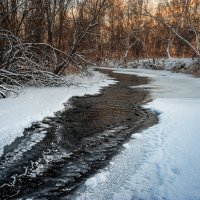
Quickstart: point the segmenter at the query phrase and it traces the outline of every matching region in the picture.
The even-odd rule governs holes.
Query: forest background
[[[10,85],[23,86],[24,84],[35,85],[57,85],[62,84],[63,80],[60,80],[60,75],[67,73],[71,70],[82,69],[86,68],[87,64],[94,63],[99,63],[110,60],[122,60],[125,62],[132,59],[171,57],[200,57],[200,0],[160,0],[156,1],[144,0],[1,0],[0,6],[0,95],[5,97],[7,92],[11,90]]]

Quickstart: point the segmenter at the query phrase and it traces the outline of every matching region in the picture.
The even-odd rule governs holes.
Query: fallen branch
[[[24,42],[17,37],[11,32],[6,30],[0,30],[0,41],[2,41],[3,47],[0,53],[0,98],[3,97],[3,98],[7,97],[11,93],[19,93],[20,89],[26,86],[48,86],[52,87],[67,84],[62,76],[65,72],[65,69],[69,66],[73,66],[83,71],[87,68],[85,67],[89,62],[81,55],[74,53],[73,54],[64,52],[46,43],[30,43]],[[55,72],[62,68],[62,73],[57,73]]]

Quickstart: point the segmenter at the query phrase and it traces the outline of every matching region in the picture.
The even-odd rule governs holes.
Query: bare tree
[[[65,69],[71,62],[75,60],[75,56],[81,58],[82,56],[77,53],[77,51],[83,41],[86,37],[87,36],[95,35],[96,34],[92,34],[92,31],[97,25],[98,27],[101,17],[105,11],[111,4],[106,0],[86,0],[84,1],[76,1],[76,10],[75,8],[76,13],[75,14],[73,9],[72,11],[73,19],[75,24],[74,31],[72,38],[73,38],[71,47],[69,52],[69,56],[67,60],[57,67],[55,71],[54,70],[55,74],[62,74]],[[78,14],[78,16],[75,15]]]
[[[9,92],[14,92],[19,88],[29,84],[36,85],[58,85],[63,82],[61,76],[66,73],[69,68],[84,70],[90,62],[112,59],[122,59],[126,62],[130,58],[135,58],[162,57],[167,55],[169,58],[175,56],[193,56],[200,57],[200,0],[159,0],[157,5],[152,6],[151,2],[147,0],[39,0],[1,0],[0,6],[0,96],[3,97],[7,96]]]
[[[102,16],[105,11],[110,5],[107,0],[86,0],[82,1],[66,0],[40,0],[32,1],[24,0],[20,1],[4,0],[0,5],[1,24],[0,31],[0,43],[2,47],[0,53],[0,97],[6,97],[11,92],[17,92],[20,87],[24,87],[25,85],[52,86],[60,85],[65,83],[61,76],[69,65],[82,68],[88,62],[81,53],[78,52],[81,47],[81,45],[88,36],[91,36],[97,34],[92,32],[99,24]],[[69,43],[65,42],[64,37],[66,33],[64,29],[67,23],[68,24],[69,32]]]
[[[194,46],[186,39],[177,32],[179,31],[177,31],[169,24],[162,19],[158,17],[153,15],[146,10],[143,14],[145,16],[151,17],[152,18],[163,24],[171,31],[181,40],[191,48],[198,57],[200,57],[200,53],[198,49]]]

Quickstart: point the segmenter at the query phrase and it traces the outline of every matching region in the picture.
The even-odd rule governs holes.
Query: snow
[[[136,74],[142,76],[150,77],[153,81],[148,85],[141,87],[145,88],[149,87],[155,100],[145,106],[146,108],[159,111],[159,124],[153,126],[139,133],[133,134],[129,142],[125,144],[123,151],[113,158],[108,166],[93,177],[89,178],[90,185],[85,184],[77,192],[74,198],[78,200],[88,200],[92,199],[99,200],[105,200],[109,199],[118,200],[130,200],[134,199],[147,200],[158,200],[162,199],[169,200],[195,200],[200,199],[200,147],[199,143],[200,139],[200,125],[199,121],[200,117],[200,79],[188,75],[180,74],[174,74],[164,71],[138,70],[126,70],[117,70],[116,73]],[[98,182],[91,184],[92,180],[98,179],[101,174],[108,174],[104,182]]]
[[[53,88],[38,88],[30,87],[25,89],[19,96],[6,98],[7,99],[0,99],[0,156],[2,155],[4,146],[11,144],[16,138],[22,136],[24,128],[29,127],[34,122],[43,120],[46,117],[50,117],[54,116],[54,113],[63,109],[64,109],[64,104],[73,96],[82,96],[86,94],[92,95],[98,93],[102,87],[104,87],[115,82],[105,75],[95,71],[91,71],[92,75],[91,77],[87,76],[73,75],[66,77],[67,82],[71,83],[70,87],[65,86],[61,87]],[[43,132],[42,134],[37,141],[42,140],[44,136]],[[35,144],[29,145],[31,146]]]
[[[169,70],[179,65],[185,65],[187,67],[191,66],[194,62],[195,61],[191,58],[159,58],[155,59],[155,66],[159,66],[165,68],[163,69]],[[138,67],[139,68],[143,68],[145,67],[143,66],[148,67],[149,63],[153,63],[153,59],[139,59],[141,60],[129,62],[128,64],[131,68],[131,64],[133,64],[137,63]]]
[[[102,65],[107,66],[114,68],[123,69],[123,68],[134,69],[132,68],[139,69],[147,69],[166,70],[178,72],[189,73],[195,72],[199,72],[200,68],[199,70],[198,58],[174,58],[170,57],[172,58],[160,58],[150,59],[152,58],[146,59],[132,60],[126,63],[126,64],[122,61],[112,60],[108,61]]]
[[[108,180],[109,174],[108,172],[103,172],[96,175],[96,176],[91,178],[87,180],[85,184],[87,185],[85,186],[92,187],[96,186],[100,183],[104,183]]]

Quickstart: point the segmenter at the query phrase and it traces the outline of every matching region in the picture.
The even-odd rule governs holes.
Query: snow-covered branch
[[[11,93],[18,93],[19,89],[27,85],[48,86],[57,86],[65,83],[64,79],[60,76],[55,75],[53,72],[54,68],[58,65],[59,61],[57,57],[61,57],[62,59],[66,59],[69,55],[55,48],[48,44],[44,43],[25,43],[22,41],[9,31],[4,30],[0,30],[0,38],[3,43],[3,48],[1,52],[0,73],[0,98],[3,97],[3,98],[7,97]]]

